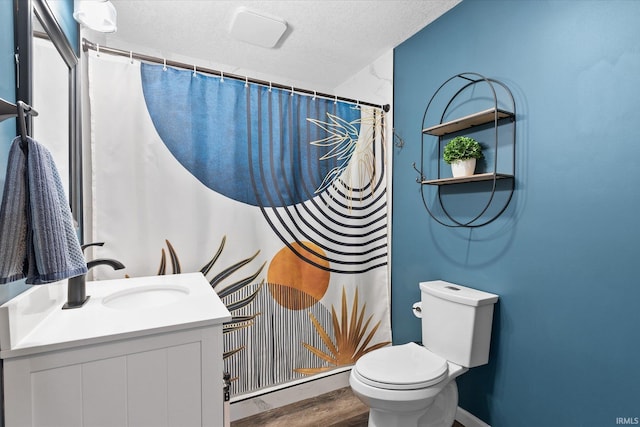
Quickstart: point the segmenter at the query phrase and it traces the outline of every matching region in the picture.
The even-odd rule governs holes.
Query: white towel
[[[83,255],[74,227],[71,213],[58,172],[50,152],[46,148],[31,138],[27,138],[27,156],[20,147],[21,138],[17,137],[13,142],[10,150],[5,184],[0,212],[0,283],[6,283],[26,277],[27,284],[44,284],[87,273],[86,261]]]

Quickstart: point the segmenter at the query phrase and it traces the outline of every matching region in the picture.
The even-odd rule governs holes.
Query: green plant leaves
[[[464,136],[459,136],[450,140],[445,146],[443,154],[443,158],[446,163],[450,165],[453,161],[460,160],[470,159],[472,158],[479,159],[483,158],[482,149],[481,145],[473,138]]]

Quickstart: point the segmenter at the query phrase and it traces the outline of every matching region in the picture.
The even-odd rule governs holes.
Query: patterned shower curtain
[[[388,279],[387,202],[383,111],[245,82],[144,63],[102,53],[90,52],[88,72],[90,95],[91,152],[91,230],[85,231],[92,241],[105,241],[105,247],[94,249],[94,256],[117,258],[127,266],[125,270],[96,269],[97,279],[202,271],[234,317],[224,328],[225,369],[231,372],[233,396],[254,392],[353,364],[362,354],[390,343]]]

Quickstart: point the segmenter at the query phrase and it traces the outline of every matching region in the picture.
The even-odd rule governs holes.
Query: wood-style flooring
[[[230,427],[356,427],[366,427],[368,422],[368,407],[361,402],[352,392],[350,388],[346,387],[335,391],[268,411],[232,422]],[[465,427],[456,421],[452,427]]]

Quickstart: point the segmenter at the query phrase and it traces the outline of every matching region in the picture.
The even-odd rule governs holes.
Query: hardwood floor
[[[368,407],[361,402],[352,392],[350,388],[346,387],[335,391],[279,408],[274,409],[249,417],[232,422],[230,427],[362,427],[366,427],[368,422]],[[452,427],[465,427],[456,421]]]

